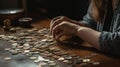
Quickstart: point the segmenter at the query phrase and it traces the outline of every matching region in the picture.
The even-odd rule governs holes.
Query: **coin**
[[[54,58],[58,60],[60,57],[61,56],[53,55],[53,59]]]
[[[42,67],[47,65],[47,63],[43,62],[41,62],[37,65]]]
[[[41,60],[37,59],[33,61],[36,63],[39,63],[40,61]]]
[[[16,33],[16,28],[11,28],[9,31],[12,33]]]
[[[49,63],[49,66],[51,67],[56,66],[56,63]]]
[[[67,56],[66,58],[65,56],[65,60],[72,60],[72,57],[71,56]]]
[[[37,57],[30,57],[31,60],[33,60],[37,59]]]
[[[93,65],[99,65],[101,63],[99,62],[93,62]]]
[[[86,65],[90,63],[94,65],[97,65],[101,63],[99,62],[92,62],[91,57],[93,57],[97,55],[98,54],[93,54],[83,57],[81,57],[73,53],[73,54],[68,53],[67,51],[63,51],[63,50],[56,47],[55,47],[57,42],[54,40],[53,36],[52,36],[48,34],[50,30],[51,29],[45,28],[37,30],[39,29],[34,29],[33,27],[33,29],[21,31],[18,32],[20,32],[19,34],[10,36],[0,35],[0,39],[9,41],[12,45],[12,47],[11,48],[7,48],[3,49],[6,50],[14,54],[18,53],[26,55],[30,58],[33,62],[38,63],[39,67],[49,66],[50,67],[59,67],[55,61],[51,61],[51,59],[54,59],[60,62],[62,61],[64,63],[72,65],[72,64],[74,65],[81,64],[81,66],[82,66]]]
[[[31,51],[29,50],[24,50],[24,53],[29,53]]]
[[[18,51],[17,50],[13,50],[11,53],[14,55],[17,55],[18,53]]]
[[[90,59],[82,59],[84,60],[81,62],[86,63],[90,62]]]
[[[10,57],[6,57],[3,59],[7,61],[13,59]]]
[[[8,51],[12,48],[6,48],[4,50]]]
[[[18,44],[19,43],[14,43],[11,45],[16,47]]]
[[[68,60],[63,60],[64,63],[68,63],[70,61]]]
[[[65,58],[61,57],[57,59],[60,61],[63,61],[64,59]]]
[[[51,67],[56,66],[56,63],[53,61],[48,61],[48,65]]]

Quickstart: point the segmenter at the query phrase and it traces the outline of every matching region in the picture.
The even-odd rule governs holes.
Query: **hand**
[[[60,16],[53,18],[50,23],[50,33],[53,33],[51,31],[54,29],[52,28],[64,21],[68,21],[69,23],[73,23],[78,25],[83,26],[83,24],[78,22],[78,21],[73,20],[68,18],[68,17],[63,16]]]
[[[60,41],[60,39],[61,37],[66,35],[69,36],[76,36],[77,32],[77,31],[80,26],[76,24],[68,22],[69,21],[64,21],[55,26],[53,28],[51,31],[54,38],[58,41]]]

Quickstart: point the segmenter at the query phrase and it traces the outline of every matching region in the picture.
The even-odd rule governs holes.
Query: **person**
[[[89,43],[95,48],[106,53],[108,53],[112,55],[118,55],[116,56],[120,55],[120,25],[120,0],[91,0],[90,3],[87,14],[82,18],[84,19],[80,21],[76,21],[66,17],[62,16],[57,17],[53,18],[50,24],[50,31],[54,38],[58,41],[63,42],[59,40],[61,39],[60,38],[65,35],[70,36],[77,36],[81,38],[83,40]]]
[[[106,53],[108,53],[112,55],[118,55],[116,56],[120,55],[120,25],[120,0],[91,0],[90,3],[87,14],[82,18],[84,19],[80,21],[76,21],[71,19],[67,17],[61,16],[56,17],[51,20],[50,27],[50,31],[53,36],[58,42],[63,42],[59,40],[61,39],[60,38],[65,35],[70,36],[77,36],[81,38],[83,40],[89,43],[95,48]]]

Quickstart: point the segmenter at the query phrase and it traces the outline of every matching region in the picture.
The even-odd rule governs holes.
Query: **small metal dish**
[[[18,21],[19,21],[19,25],[23,27],[28,27],[26,28],[31,27],[33,26],[31,26],[32,18],[28,17],[22,17],[24,18],[19,18]]]

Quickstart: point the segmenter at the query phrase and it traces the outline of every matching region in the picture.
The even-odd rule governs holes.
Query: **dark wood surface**
[[[60,48],[60,49],[70,53],[76,54],[80,56],[81,57],[87,56],[95,53],[96,54],[98,55],[92,58],[93,61],[97,61],[101,63],[98,65],[89,65],[84,67],[120,67],[120,59],[116,57],[110,56],[106,54],[104,54],[99,51],[95,49],[88,45],[90,44],[86,43],[83,43],[81,44],[79,45],[83,45],[86,47],[81,47],[78,45],[77,47],[76,45],[74,46],[73,47],[60,44],[56,44],[58,45],[56,47]],[[35,63],[28,59],[29,58],[23,55],[15,55],[15,56],[4,50],[4,48],[8,47],[12,47],[9,45],[11,44],[6,41],[2,41],[1,39],[0,44],[0,67],[37,67],[37,65]],[[50,28],[49,27],[50,23],[50,19],[45,19],[43,20],[36,21],[31,25],[34,26],[36,28],[40,29],[44,27]],[[8,61],[3,60],[4,57],[7,57],[8,56],[12,57],[12,60]],[[62,67],[68,67],[70,66],[66,66],[62,65]],[[3,34],[4,34],[2,31],[3,30],[0,30],[1,32],[0,33]],[[80,66],[75,66],[78,67]]]

